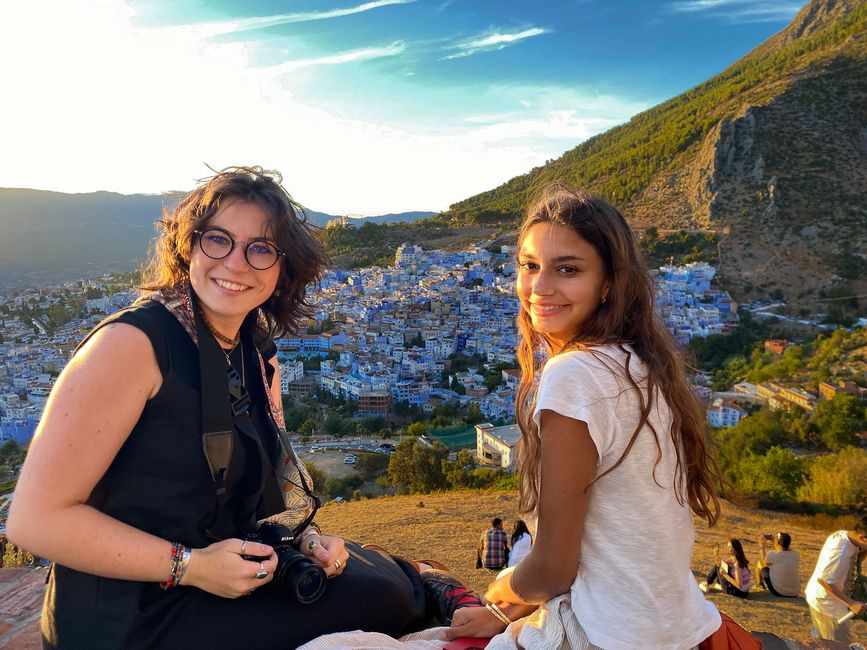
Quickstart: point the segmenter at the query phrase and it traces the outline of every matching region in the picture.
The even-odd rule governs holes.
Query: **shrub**
[[[798,499],[825,504],[842,506],[864,502],[867,498],[867,451],[853,447],[847,447],[840,452],[815,459],[809,469],[809,478],[797,492]]]
[[[778,446],[773,446],[763,456],[749,455],[740,462],[737,472],[737,483],[739,488],[745,491],[765,495],[775,500],[790,501],[796,497],[798,489],[803,483],[807,473],[804,460],[796,455],[791,451]]]
[[[0,561],[0,567],[8,568],[13,567],[25,567],[34,565],[37,561],[36,557],[27,551],[18,547],[11,543],[4,537],[0,535],[0,549],[2,549],[2,561]]]

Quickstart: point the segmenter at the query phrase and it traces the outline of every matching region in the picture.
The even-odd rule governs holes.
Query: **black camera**
[[[296,548],[294,534],[289,528],[277,523],[269,521],[260,525],[257,530],[247,536],[248,540],[265,544],[274,548],[278,561],[272,583],[277,590],[303,604],[309,604],[318,600],[324,592],[327,584],[327,577],[323,568],[313,562]],[[245,559],[263,559],[245,556]]]

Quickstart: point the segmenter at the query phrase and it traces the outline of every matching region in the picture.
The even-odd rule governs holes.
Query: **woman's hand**
[[[180,583],[181,586],[194,586],[213,594],[227,598],[236,598],[251,594],[255,589],[264,585],[271,581],[277,565],[277,558],[273,548],[268,545],[236,539],[227,539],[192,551],[187,569]],[[245,560],[242,555],[266,558],[262,560]],[[255,577],[263,568],[268,574],[261,578]]]
[[[344,571],[349,558],[349,554],[345,547],[345,540],[339,537],[326,535],[317,536],[312,534],[302,545],[302,552],[309,556],[312,561],[323,567],[328,578],[336,577]],[[312,550],[309,546],[315,541]]]
[[[487,609],[483,607],[463,607],[454,612],[451,627],[446,630],[446,637],[450,640],[461,637],[487,638],[501,633],[506,629],[506,625]]]
[[[511,575],[514,570],[514,566],[511,570],[507,570],[501,573],[499,577],[490,584],[484,595],[484,602],[491,602],[499,604],[503,603],[524,604],[521,599],[513,590],[510,583]]]

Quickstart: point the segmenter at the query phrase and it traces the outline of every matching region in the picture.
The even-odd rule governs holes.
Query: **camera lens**
[[[271,584],[275,589],[302,604],[310,604],[319,599],[326,589],[327,577],[323,568],[313,562],[292,545],[294,536],[290,530],[281,524],[266,522],[261,525],[256,534],[250,535],[249,539],[267,544],[274,548],[277,558],[277,565]]]
[[[297,600],[300,604],[309,604],[318,600],[325,591],[327,579],[324,570],[320,566],[313,563],[299,552],[293,549],[284,549],[278,555],[278,567],[274,577],[275,586]]]
[[[323,572],[316,566],[305,567],[296,581],[296,596],[298,601],[303,604],[308,604],[316,601],[323,594],[325,587],[325,577]]]

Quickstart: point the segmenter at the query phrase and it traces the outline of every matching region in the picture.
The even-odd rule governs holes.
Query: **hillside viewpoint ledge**
[[[48,568],[42,567],[34,568],[0,568],[0,650],[40,650],[42,647],[39,623]],[[806,642],[800,642],[781,638],[769,633],[753,632],[754,636],[761,640],[764,650],[849,650],[849,645],[844,643],[814,639]]]

